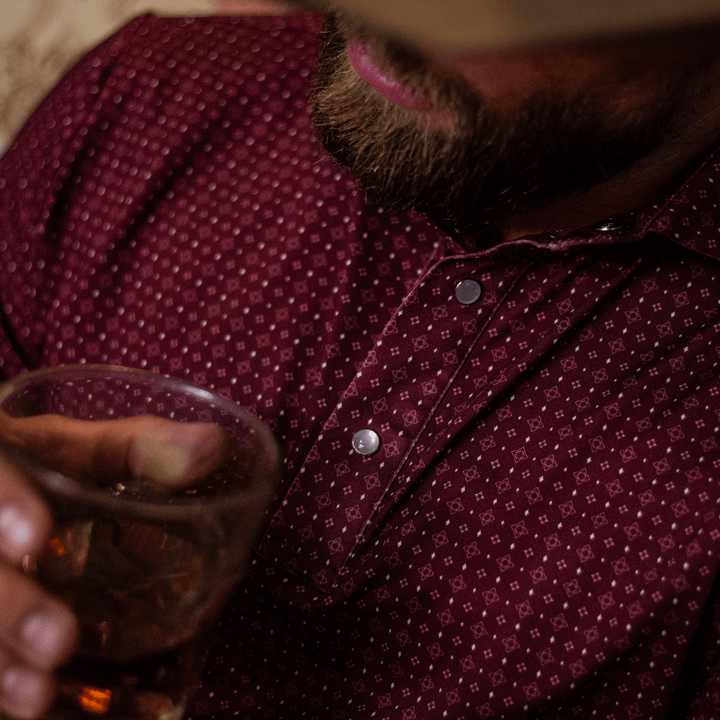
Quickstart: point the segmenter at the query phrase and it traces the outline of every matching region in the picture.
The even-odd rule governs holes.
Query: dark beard
[[[435,78],[423,69],[422,59],[407,51],[385,46],[384,52],[391,60],[396,78],[418,89],[457,121],[451,129],[428,128],[415,112],[393,104],[359,78],[347,59],[345,36],[332,17],[325,26],[311,114],[319,139],[338,162],[347,167],[367,194],[390,210],[416,209],[445,229],[474,237],[483,244],[496,241],[510,218],[584,192],[624,172],[660,147],[688,99],[690,83],[682,76],[656,94],[657,99],[632,116],[610,110],[591,93],[572,97],[542,93],[530,97],[508,117],[500,117],[459,81]]]

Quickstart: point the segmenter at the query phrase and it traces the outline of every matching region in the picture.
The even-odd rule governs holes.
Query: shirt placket
[[[277,511],[259,548],[262,556],[301,577],[307,583],[329,592],[356,546],[371,525],[394,482],[462,364],[519,271],[517,267],[494,267],[489,259],[466,257],[441,260],[418,284],[392,318],[330,416]]]

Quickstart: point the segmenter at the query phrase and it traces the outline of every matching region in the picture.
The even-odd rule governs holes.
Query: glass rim
[[[108,364],[65,364],[21,372],[0,384],[0,408],[15,391],[25,387],[31,387],[44,378],[68,375],[68,379],[82,375],[87,379],[97,375],[98,380],[109,375],[115,378],[143,379],[169,387],[182,388],[184,392],[203,400],[212,402],[217,407],[240,419],[258,440],[263,452],[257,453],[251,465],[248,481],[240,490],[215,497],[199,496],[176,497],[174,502],[163,502],[159,496],[140,498],[114,495],[109,488],[96,488],[59,472],[42,467],[4,441],[0,440],[4,456],[31,479],[39,491],[47,497],[63,501],[73,501],[87,507],[93,507],[108,513],[167,522],[190,521],[205,513],[225,512],[249,504],[255,505],[260,497],[264,498],[274,490],[280,478],[280,449],[272,432],[264,422],[248,409],[226,397],[190,382],[173,376],[140,369]]]

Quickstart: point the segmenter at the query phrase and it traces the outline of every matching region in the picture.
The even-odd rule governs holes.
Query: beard
[[[546,206],[559,199],[576,196],[618,176],[661,147],[686,108],[693,85],[683,73],[664,81],[665,85],[633,112],[611,107],[592,89],[570,95],[559,91],[536,91],[510,111],[499,113],[460,80],[438,76],[427,70],[420,55],[385,42],[378,45],[379,53],[391,66],[393,76],[443,112],[452,122],[435,125],[415,111],[393,104],[358,76],[347,58],[347,37],[358,36],[358,31],[331,15],[324,28],[312,104],[312,119],[319,139],[337,162],[346,167],[368,196],[392,211],[411,209],[423,213],[447,232],[471,238],[474,245],[487,245],[501,240],[509,219]]]

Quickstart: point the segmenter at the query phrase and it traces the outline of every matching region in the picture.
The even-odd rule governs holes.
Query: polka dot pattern
[[[120,363],[181,377],[214,389],[257,412],[277,434],[285,457],[283,483],[247,582],[233,597],[222,618],[192,712],[194,718],[376,718],[383,720],[592,717],[613,720],[716,716],[719,621],[716,593],[720,537],[718,475],[718,180],[720,167],[711,159],[677,192],[653,208],[627,216],[617,227],[574,230],[470,253],[415,213],[393,215],[370,203],[316,143],[306,110],[319,28],[314,17],[169,19],[141,17],[89,55],[50,95],[0,163],[1,370],[9,376],[27,366],[73,362]],[[380,445],[374,455],[355,452],[351,438],[362,428],[376,432]],[[473,280],[471,302],[459,302],[456,288]]]

